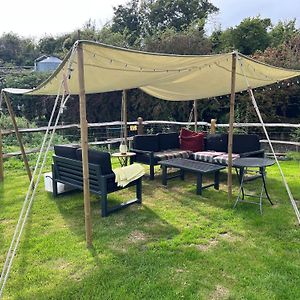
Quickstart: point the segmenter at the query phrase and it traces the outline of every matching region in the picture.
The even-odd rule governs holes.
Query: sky
[[[113,12],[113,6],[126,3],[128,0],[87,0],[81,1],[59,0],[46,1],[44,0],[3,0],[1,4],[0,31],[0,36],[4,33],[13,32],[23,37],[30,37],[38,39],[46,35],[51,35],[55,36],[60,34],[65,33],[78,29],[90,19],[95,21],[98,28],[102,26],[112,18]],[[300,0],[210,0],[214,5],[220,8],[220,12],[216,15],[210,18],[207,27],[209,33],[220,26],[223,29],[237,25],[246,17],[254,17],[258,15],[264,18],[266,17],[271,18],[272,22],[276,23],[280,20],[285,21],[293,18],[297,18],[297,26],[300,27]]]

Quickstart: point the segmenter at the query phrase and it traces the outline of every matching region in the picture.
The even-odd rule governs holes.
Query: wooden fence
[[[126,124],[130,127],[134,127],[135,134],[141,134],[145,132],[145,128],[149,127],[158,126],[173,126],[184,127],[188,126],[192,127],[196,124],[193,122],[187,122],[165,121],[164,120],[158,121],[145,121],[144,122],[142,118],[138,118],[138,120],[133,122],[129,122]],[[217,124],[216,120],[212,119],[210,123],[208,122],[197,122],[197,125],[204,127],[208,131],[215,132],[217,128],[228,128],[230,124]],[[95,123],[89,123],[88,127],[92,129],[116,127],[116,126],[120,127],[124,124],[118,120],[113,122]],[[300,124],[269,123],[264,124],[266,127],[295,129],[300,128]],[[113,138],[100,141],[95,141],[88,143],[91,145],[107,145],[109,149],[111,145],[116,144],[120,142],[120,138]],[[19,131],[20,133],[27,134],[39,132],[44,132],[48,129],[45,125],[44,127],[34,128],[20,128]],[[20,151],[9,153],[1,153],[5,151],[5,145],[1,144],[1,137],[0,139],[0,150],[2,146],[2,151],[0,151],[0,162],[1,164],[1,159],[16,156],[21,155]],[[234,123],[234,128],[254,128],[260,128],[263,126],[259,123]],[[296,146],[297,152],[300,146],[300,142],[292,141],[272,140],[272,143],[276,144]],[[55,128],[58,131],[70,129],[75,129],[80,130],[80,124],[68,124],[66,125],[59,125]],[[0,137],[2,136],[4,137],[8,135],[15,134],[15,131],[11,129],[0,130]],[[34,153],[40,150],[37,148],[26,150],[26,154]],[[261,143],[265,144],[268,141],[262,138]],[[54,129],[53,127],[50,127],[50,131]],[[0,171],[0,178],[1,176],[1,169]],[[128,139],[131,141],[131,138]]]

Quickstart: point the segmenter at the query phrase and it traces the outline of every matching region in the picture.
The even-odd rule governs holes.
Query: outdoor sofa
[[[179,135],[175,132],[170,133],[162,133],[146,135],[137,135],[133,137],[133,148],[129,151],[136,153],[136,156],[132,159],[136,162],[142,163],[150,166],[150,179],[153,180],[154,178],[154,166],[159,164],[159,161],[174,158],[189,158],[193,151],[187,150],[181,150],[180,147]]]
[[[154,180],[154,166],[159,164],[160,161],[173,158],[188,158],[201,161],[219,164],[223,165],[227,165],[228,159],[227,153],[228,147],[228,135],[226,134],[202,134],[202,139],[194,136],[194,140],[201,145],[195,148],[194,144],[190,150],[180,144],[180,137],[178,133],[174,132],[170,133],[160,133],[153,135],[136,135],[133,139],[133,147],[131,151],[137,153],[133,160],[150,166],[150,179]],[[264,157],[264,151],[260,147],[259,137],[254,134],[234,134],[233,139],[233,158],[242,157]],[[197,148],[202,151],[193,152]]]
[[[190,157],[195,160],[224,165],[228,165],[228,134],[208,134],[204,140],[204,150],[195,152]],[[242,157],[264,157],[264,151],[261,147],[258,135],[254,134],[233,134],[232,160]]]
[[[110,153],[106,152],[102,152],[94,150],[88,150],[89,168],[89,182],[90,192],[101,196],[101,213],[103,217],[105,217],[112,213],[135,203],[142,204],[142,177],[130,183],[125,187],[119,187],[115,182],[115,175],[112,169]],[[52,172],[53,188],[53,196],[56,197],[58,195],[57,190],[57,184],[58,182],[83,190],[82,160],[82,149],[75,146],[57,145],[53,147],[55,152],[53,156]],[[121,190],[131,186],[135,186],[136,192],[136,199],[112,207],[108,207],[108,194]]]

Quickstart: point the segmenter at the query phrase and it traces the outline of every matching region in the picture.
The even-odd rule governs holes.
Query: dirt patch
[[[142,241],[143,241],[147,240],[147,236],[142,232],[138,230],[134,230],[134,231],[130,233],[129,238],[128,238],[130,242],[135,243]]]
[[[232,233],[224,231],[224,232],[219,233],[220,238],[230,242],[233,242],[241,240],[241,238],[232,234]]]
[[[226,288],[220,285],[217,285],[215,289],[212,293],[208,298],[208,299],[213,300],[229,299],[228,298],[229,294],[229,290]]]
[[[197,249],[201,251],[207,251],[211,248],[217,245],[218,244],[218,240],[214,239],[212,239],[206,244],[202,244],[194,245],[196,248]]]
[[[221,238],[229,241],[236,241],[237,239],[237,237],[233,236],[231,233],[227,232],[223,232],[219,234]]]

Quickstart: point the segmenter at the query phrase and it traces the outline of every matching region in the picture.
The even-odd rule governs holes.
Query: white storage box
[[[44,174],[44,179],[45,191],[53,193],[53,185],[52,176],[52,172],[49,172]],[[75,188],[68,185],[66,185],[62,183],[58,182],[57,185],[57,193],[59,194],[73,190],[75,190]]]

